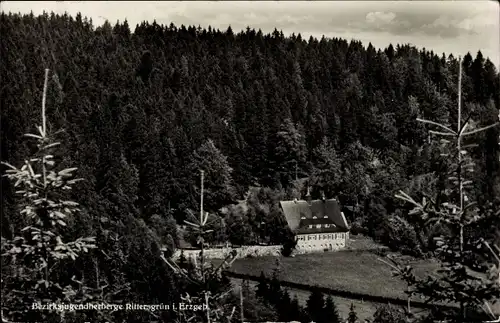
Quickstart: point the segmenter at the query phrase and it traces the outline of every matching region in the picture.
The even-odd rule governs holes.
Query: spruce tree
[[[267,303],[263,302],[263,300],[255,296],[254,290],[253,290],[244,286],[247,284],[243,284],[243,297],[244,319],[249,322],[260,321],[277,321],[277,314],[274,308]],[[234,304],[239,308],[241,304],[239,297],[236,297]]]
[[[317,322],[320,323],[340,323],[341,319],[336,306],[331,295],[328,295],[325,301],[324,309],[323,310],[321,315],[321,319]]]
[[[432,197],[428,199],[424,197],[422,202],[417,201],[402,191],[395,196],[415,206],[409,215],[422,218],[428,224],[441,224],[445,229],[441,235],[435,238],[438,247],[435,254],[440,264],[439,277],[430,276],[426,279],[419,279],[413,274],[411,266],[403,268],[393,260],[393,267],[396,274],[402,276],[413,289],[408,291],[409,294],[419,294],[425,296],[428,302],[443,302],[459,305],[459,311],[443,311],[441,319],[446,321],[461,322],[467,322],[471,313],[470,309],[476,312],[478,308],[483,308],[485,313],[493,319],[497,318],[490,306],[499,299],[500,292],[499,265],[498,260],[500,256],[490,245],[492,241],[485,241],[482,237],[466,236],[466,231],[476,228],[485,215],[470,198],[471,176],[474,164],[467,149],[471,147],[471,143],[466,141],[470,136],[496,126],[496,124],[474,129],[469,119],[462,121],[461,98],[461,62],[460,62],[457,130],[454,130],[448,125],[422,119],[418,120],[438,128],[429,132],[443,137],[441,144],[441,156],[445,159],[448,170],[446,184],[441,194],[443,200],[439,203]],[[472,273],[469,264],[470,255],[479,252],[491,254],[488,262],[491,269],[490,274],[485,277]]]
[[[273,274],[273,276],[271,279],[269,284],[268,299],[271,304],[276,305],[278,304],[281,297],[281,284],[279,280],[279,276],[277,274]]]
[[[340,186],[342,172],[340,159],[333,145],[324,136],[322,143],[313,151],[313,155],[315,167],[312,176],[314,185],[322,189],[325,195],[325,196],[332,197],[336,195]]]
[[[185,250],[181,249],[181,253],[179,257],[178,264],[179,262],[179,266],[181,269],[185,269],[187,266],[187,260],[185,256],[184,251]]]
[[[293,124],[292,120],[286,119],[281,125],[279,130],[275,135],[275,145],[273,151],[273,156],[272,160],[274,164],[274,171],[280,174],[281,184],[286,187],[295,177],[295,169],[299,174],[302,173],[305,165],[304,164],[306,160],[306,144],[304,136],[301,132],[299,127]]]
[[[45,305],[48,301],[58,304],[65,302],[76,304],[89,302],[96,298],[101,291],[89,287],[87,282],[81,276],[81,271],[75,270],[72,277],[64,273],[65,263],[75,262],[77,258],[95,248],[95,237],[82,237],[70,242],[65,242],[68,223],[73,223],[80,210],[78,202],[68,200],[68,193],[74,184],[83,179],[73,179],[73,173],[77,168],[62,168],[57,165],[60,155],[57,149],[61,143],[55,141],[55,134],[47,128],[46,111],[46,96],[48,85],[49,70],[46,68],[42,102],[42,125],[37,127],[38,133],[24,135],[36,140],[38,150],[31,156],[26,158],[24,163],[20,168],[1,162],[9,168],[4,176],[13,182],[22,203],[20,213],[28,225],[14,235],[13,240],[1,238],[2,266],[7,266],[8,275],[2,275],[2,321],[40,321],[59,320],[64,321],[66,315],[71,316],[63,310],[54,309],[40,310],[33,308],[33,304]]]
[[[289,292],[287,289],[284,290],[280,292],[280,297],[278,303],[276,307],[278,314],[279,320],[282,321],[289,321],[293,319],[290,315],[290,311],[291,299]]]
[[[301,319],[302,311],[303,310],[300,305],[298,299],[296,295],[295,295],[291,301],[289,309],[289,312],[290,320],[295,320],[293,321],[299,320]]]
[[[199,305],[203,305],[207,310],[201,311],[195,309],[185,310],[177,309],[178,319],[179,322],[189,322],[193,321],[211,323],[228,322],[232,322],[236,307],[227,302],[231,292],[230,280],[223,273],[224,270],[228,269],[236,258],[236,253],[234,250],[228,254],[220,264],[216,266],[206,259],[205,250],[207,244],[204,237],[212,230],[206,229],[210,219],[210,214],[204,211],[203,204],[204,190],[204,171],[201,171],[201,189],[200,214],[197,218],[193,213],[189,212],[188,220],[185,220],[186,225],[190,226],[197,235],[201,250],[198,257],[195,258],[193,270],[189,273],[185,270],[181,269],[172,259],[167,259],[164,255],[160,255],[163,260],[177,276],[177,277],[193,287],[193,293],[186,293],[180,297],[181,301],[188,304]]]
[[[259,281],[257,285],[256,293],[256,297],[257,297],[263,300],[267,300],[267,299],[269,295],[269,286],[267,282],[267,279],[263,271],[262,270],[259,279]]]
[[[191,173],[191,184],[199,192],[200,188],[196,180],[195,175],[198,169],[204,170],[206,177],[206,181],[204,191],[206,202],[205,208],[211,212],[216,212],[223,206],[233,202],[235,197],[235,187],[234,189],[231,173],[233,171],[229,164],[226,156],[217,148],[212,140],[208,139],[193,153],[191,163],[186,167]],[[196,196],[192,196],[194,205],[199,206],[197,202]]]
[[[322,292],[319,290],[315,288],[311,293],[306,303],[306,308],[308,315],[309,313],[310,318],[316,322],[321,322],[322,320],[322,315],[324,310],[325,304],[324,296]]]
[[[355,311],[355,307],[353,303],[351,303],[350,310],[348,316],[348,323],[357,323],[358,319],[357,313]]]

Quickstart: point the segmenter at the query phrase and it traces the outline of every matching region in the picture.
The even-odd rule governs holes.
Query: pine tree
[[[276,307],[278,313],[278,317],[280,321],[289,321],[293,319],[290,315],[290,310],[291,300],[289,292],[286,288],[285,290],[281,291],[280,296],[278,303]]]
[[[315,149],[313,153],[313,160],[315,165],[312,177],[312,181],[314,185],[319,187],[324,192],[325,196],[332,197],[337,195],[340,184],[342,171],[341,170],[341,161],[335,149],[325,136],[320,146]]]
[[[350,310],[348,316],[348,323],[357,323],[358,319],[357,313],[355,311],[355,307],[353,303],[351,303]]]
[[[255,295],[254,291],[244,287],[243,292],[243,297],[244,317],[245,321],[253,322],[254,321],[277,321],[277,314],[274,308],[273,308]],[[238,307],[240,307],[240,298],[236,302]]]
[[[295,126],[290,119],[286,119],[282,124],[275,136],[275,145],[273,153],[274,170],[280,174],[281,178],[281,184],[286,187],[295,177],[295,170],[299,171],[299,174],[303,172],[304,165],[306,158],[306,150],[305,139],[298,126]]]
[[[270,303],[276,306],[278,304],[281,297],[281,284],[279,280],[279,275],[275,272],[274,272],[269,284],[269,288],[268,299]]]
[[[207,228],[207,224],[211,215],[203,210],[204,186],[204,172],[201,170],[201,191],[200,214],[199,219],[189,211],[189,218],[184,222],[189,226],[198,234],[198,239],[201,249],[199,256],[195,261],[193,271],[189,273],[182,269],[173,261],[161,255],[163,260],[179,278],[192,285],[195,292],[191,294],[187,293],[181,296],[181,301],[189,304],[198,305],[203,304],[207,310],[203,311],[195,310],[178,310],[179,322],[185,322],[196,321],[209,323],[214,322],[231,322],[235,312],[235,307],[230,304],[227,299],[231,292],[229,279],[223,274],[224,270],[228,269],[236,258],[236,251],[231,252],[217,267],[207,260],[205,254],[206,243],[204,238],[209,231]]]
[[[301,318],[302,312],[303,310],[300,305],[298,299],[296,295],[295,295],[291,301],[289,309],[289,314],[290,320],[294,321],[302,319]]]
[[[184,251],[185,250],[181,249],[181,253],[179,257],[179,266],[181,269],[185,269],[187,266],[187,260],[185,256]]]
[[[223,206],[234,201],[235,195],[235,190],[231,176],[232,170],[228,163],[227,158],[215,145],[213,141],[209,139],[205,142],[193,153],[192,163],[186,167],[192,174],[196,174],[196,169],[202,169],[206,175],[206,185],[205,189],[206,203],[206,209],[211,212],[217,211]],[[199,186],[194,182],[195,178],[191,175],[194,187],[199,191]],[[194,200],[193,204],[198,204]]]
[[[320,320],[318,320],[318,323],[339,323],[341,320],[339,313],[331,295],[328,295],[326,298],[324,308],[321,314]]]
[[[313,321],[318,322],[322,322],[322,313],[324,312],[325,302],[323,293],[319,290],[318,289],[314,289],[311,293],[306,303],[306,308],[307,312]]]
[[[424,295],[430,303],[436,301],[459,304],[459,311],[442,312],[442,319],[458,322],[467,322],[469,315],[470,309],[484,308],[486,312],[492,319],[496,318],[490,305],[495,302],[500,294],[499,268],[500,264],[490,263],[492,269],[490,275],[486,278],[472,274],[467,261],[472,253],[481,252],[492,253],[493,259],[499,259],[488,242],[481,237],[465,236],[466,230],[473,230],[484,217],[475,203],[470,200],[470,189],[471,185],[470,174],[473,170],[473,164],[467,150],[471,145],[464,141],[474,134],[492,128],[495,124],[471,130],[470,121],[461,122],[461,65],[460,63],[458,106],[458,118],[456,131],[447,125],[421,119],[419,121],[438,127],[439,131],[430,130],[430,132],[450,139],[441,139],[441,155],[446,159],[448,168],[448,179],[443,194],[445,200],[438,203],[432,197],[428,200],[424,197],[422,202],[418,202],[402,191],[395,196],[415,206],[410,215],[422,218],[429,224],[439,223],[447,229],[444,233],[436,238],[438,248],[436,254],[440,264],[440,277],[429,277],[425,280],[418,279],[412,272],[412,267],[401,268],[393,259],[395,273],[403,277],[413,289],[408,293]],[[481,248],[484,244],[488,248]]]
[[[82,179],[73,179],[75,168],[58,169],[56,156],[58,152],[55,148],[61,144],[54,140],[55,135],[47,128],[46,113],[46,98],[49,70],[46,68],[42,102],[42,126],[38,126],[38,134],[28,134],[24,136],[36,139],[38,150],[32,157],[26,158],[23,166],[19,168],[4,162],[1,162],[9,168],[4,176],[11,180],[24,201],[20,214],[26,218],[28,225],[11,240],[2,238],[2,263],[7,264],[11,274],[7,276],[2,275],[2,320],[27,321],[33,320],[46,321],[57,318],[64,320],[65,312],[49,308],[49,314],[45,311],[26,310],[26,305],[48,300],[55,303],[69,301],[74,304],[90,302],[100,292],[88,287],[86,280],[80,282],[74,277],[67,277],[61,273],[64,263],[75,262],[76,258],[96,248],[95,237],[82,237],[70,242],[65,242],[64,234],[67,226],[80,211],[78,203],[67,200],[65,191],[71,190],[73,185]],[[74,272],[79,277],[81,273]]]
[[[263,271],[262,270],[259,279],[259,281],[257,285],[256,293],[256,297],[257,297],[263,300],[267,300],[267,298],[269,295],[269,286],[267,282],[267,279]]]

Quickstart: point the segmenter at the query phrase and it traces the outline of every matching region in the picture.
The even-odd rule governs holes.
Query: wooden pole
[[[240,318],[242,323],[244,322],[244,313],[243,296],[243,280],[240,286]]]
[[[459,57],[459,64],[458,87],[458,113],[457,134],[458,134],[457,138],[458,160],[458,179],[459,185],[460,213],[463,209],[463,184],[461,170],[462,165],[461,164],[462,160],[461,153],[461,137],[460,133],[461,127],[461,92],[462,70],[462,64],[461,57]],[[463,253],[463,227],[461,224],[460,229],[460,252]]]
[[[462,171],[461,143],[461,137],[462,137],[460,133],[461,129],[461,93],[462,71],[462,60],[459,56],[459,64],[458,87],[458,111],[457,134],[457,139],[458,161],[458,175],[457,173],[459,188],[459,195],[460,203],[459,201],[460,208],[460,212],[463,212],[463,191]],[[460,254],[463,258],[464,233],[463,225],[464,224],[460,223]],[[460,302],[460,307],[462,318],[466,318],[466,310],[464,302]]]
[[[47,136],[46,135],[46,115],[45,111],[46,101],[47,88],[48,84],[48,79],[49,69],[45,69],[44,87],[43,90],[42,109],[42,125],[43,137]]]
[[[203,211],[203,202],[204,184],[204,172],[205,171],[201,170],[201,194],[200,201],[201,199],[200,206],[200,220],[204,221],[203,220],[204,216]]]
[[[457,144],[458,150],[459,168],[461,168],[461,137],[460,133],[461,127],[461,93],[462,71],[462,66],[461,59],[459,56],[459,67],[458,88],[458,122],[457,126],[458,140]],[[460,198],[460,209],[462,212],[463,206],[463,187],[461,179],[461,175],[458,176],[460,176],[459,180]],[[461,236],[461,240],[462,242],[462,238]],[[462,246],[461,249],[462,251]]]
[[[209,301],[207,291],[207,287],[205,275],[204,252],[204,247],[205,243],[203,239],[204,232],[205,230],[204,226],[205,222],[203,211],[203,200],[204,176],[204,172],[205,171],[201,170],[201,179],[200,214],[200,234],[202,238],[201,245],[200,261],[201,263],[201,272],[203,283],[205,290],[205,300],[207,308],[207,322],[210,323],[210,314]]]

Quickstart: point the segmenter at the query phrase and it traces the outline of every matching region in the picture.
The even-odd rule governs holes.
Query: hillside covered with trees
[[[459,62],[454,56],[400,44],[379,51],[369,44],[341,39],[302,39],[301,34],[287,37],[277,30],[268,35],[250,28],[241,32],[203,28],[143,23],[133,29],[125,22],[94,27],[91,21],[81,16],[46,14],[39,16],[1,13],[1,158],[13,165],[22,164],[34,147],[22,137],[39,119],[45,69],[51,70],[47,96],[47,127],[52,131],[64,129],[56,135],[63,144],[55,157],[62,166],[77,167],[78,177],[86,179],[74,186],[70,197],[81,205],[82,214],[72,222],[70,236],[96,236],[100,252],[92,257],[82,256],[78,268],[92,280],[99,263],[108,265],[98,274],[109,279],[108,283],[126,290],[128,302],[159,303],[175,299],[175,280],[159,257],[161,247],[166,245],[171,253],[178,244],[178,224],[182,224],[188,209],[199,210],[200,187],[199,170],[205,170],[205,210],[216,216],[212,234],[207,238],[210,243],[254,244],[258,242],[281,243],[288,235],[276,201],[291,197],[305,188],[299,179],[306,178],[314,196],[337,197],[344,206],[356,206],[349,216],[355,230],[367,234],[393,248],[421,256],[435,249],[433,237],[441,233],[439,226],[428,227],[407,213],[412,208],[393,196],[400,189],[417,199],[434,195],[444,187],[447,178],[440,175],[447,166],[424,124],[415,121],[418,117],[446,124],[455,124]],[[479,52],[462,57],[462,115],[476,127],[497,122],[500,104],[500,76],[493,63]],[[500,148],[498,144],[500,126],[476,135],[477,146],[470,150],[475,167],[474,184],[470,199],[477,201],[480,208],[500,204]],[[19,214],[19,201],[12,182],[2,177],[2,237],[10,239],[28,223]],[[469,236],[498,239],[500,220],[489,217],[479,231],[465,233]],[[229,205],[248,197],[246,211]],[[260,187],[255,194],[246,195],[250,187]]]

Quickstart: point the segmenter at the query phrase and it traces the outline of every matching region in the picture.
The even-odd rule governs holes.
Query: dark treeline
[[[424,125],[416,121],[417,117],[448,123],[456,119],[458,58],[406,45],[390,46],[382,51],[360,42],[340,39],[302,39],[300,34],[287,37],[277,30],[270,34],[248,28],[240,33],[201,28],[143,23],[132,32],[127,22],[93,27],[91,21],[81,16],[46,14],[39,16],[2,13],[1,18],[1,160],[17,165],[30,154],[31,145],[21,137],[40,121],[39,105],[45,68],[52,70],[47,99],[48,128],[65,130],[58,135],[64,145],[59,159],[63,164],[78,167],[78,176],[86,180],[76,185],[72,198],[83,206],[84,214],[71,230],[97,235],[103,262],[114,261],[106,274],[119,282],[132,283],[136,301],[166,300],[174,283],[158,257],[160,245],[168,245],[171,251],[178,242],[177,224],[181,224],[187,209],[199,210],[199,169],[205,170],[205,210],[215,214],[223,207],[242,199],[251,186],[265,187],[250,197],[252,206],[246,213],[234,208],[221,215],[211,241],[220,242],[228,239],[237,244],[254,243],[263,239],[275,243],[285,237],[276,199],[289,197],[305,188],[299,184],[301,178],[308,178],[314,196],[338,197],[343,205],[357,205],[349,219],[355,228],[392,246],[423,254],[431,248],[434,231],[405,216],[403,205],[394,198],[394,193],[401,188],[417,198],[437,190],[445,179],[433,176],[445,166]],[[497,120],[500,88],[499,75],[493,63],[479,52],[474,57],[468,54],[463,57],[463,112],[477,126]],[[497,126],[480,135],[472,154],[476,163],[475,200],[481,205],[500,196],[499,131]],[[2,179],[2,236],[9,238],[25,224],[19,215],[12,182]],[[484,225],[485,231],[468,233],[486,236],[494,226]]]
[[[20,138],[39,117],[36,98],[40,98],[44,67],[55,71],[50,88],[47,112],[54,128],[66,130],[62,135],[68,152],[64,161],[79,166],[79,175],[87,180],[76,195],[90,213],[106,219],[129,215],[148,222],[183,220],[186,208],[198,209],[199,167],[207,170],[207,210],[212,212],[243,196],[251,184],[289,192],[295,178],[309,177],[313,185],[313,197],[318,197],[322,189],[328,197],[338,197],[344,205],[360,204],[359,213],[366,218],[362,225],[372,235],[391,235],[383,227],[389,216],[398,215],[394,192],[401,187],[411,191],[436,187],[431,174],[443,166],[439,155],[428,142],[427,130],[415,117],[445,122],[455,120],[456,112],[458,62],[456,58],[405,45],[390,46],[384,50],[341,39],[302,39],[299,33],[288,38],[278,31],[268,35],[252,29],[236,34],[229,27],[227,31],[150,23],[139,24],[132,34],[127,22],[113,26],[108,23],[96,28],[86,18],[47,14],[42,16],[2,14],[2,101],[2,159],[14,163],[25,157],[26,149]],[[499,103],[499,77],[494,65],[479,52],[474,59],[469,53],[463,59],[463,110],[477,125],[496,120]],[[498,129],[492,129],[483,136],[474,152],[477,164],[477,197],[480,205],[499,195]],[[11,188],[4,182],[2,210],[4,219],[14,226]],[[263,219],[276,222],[272,216],[245,216],[248,232],[256,231]]]

